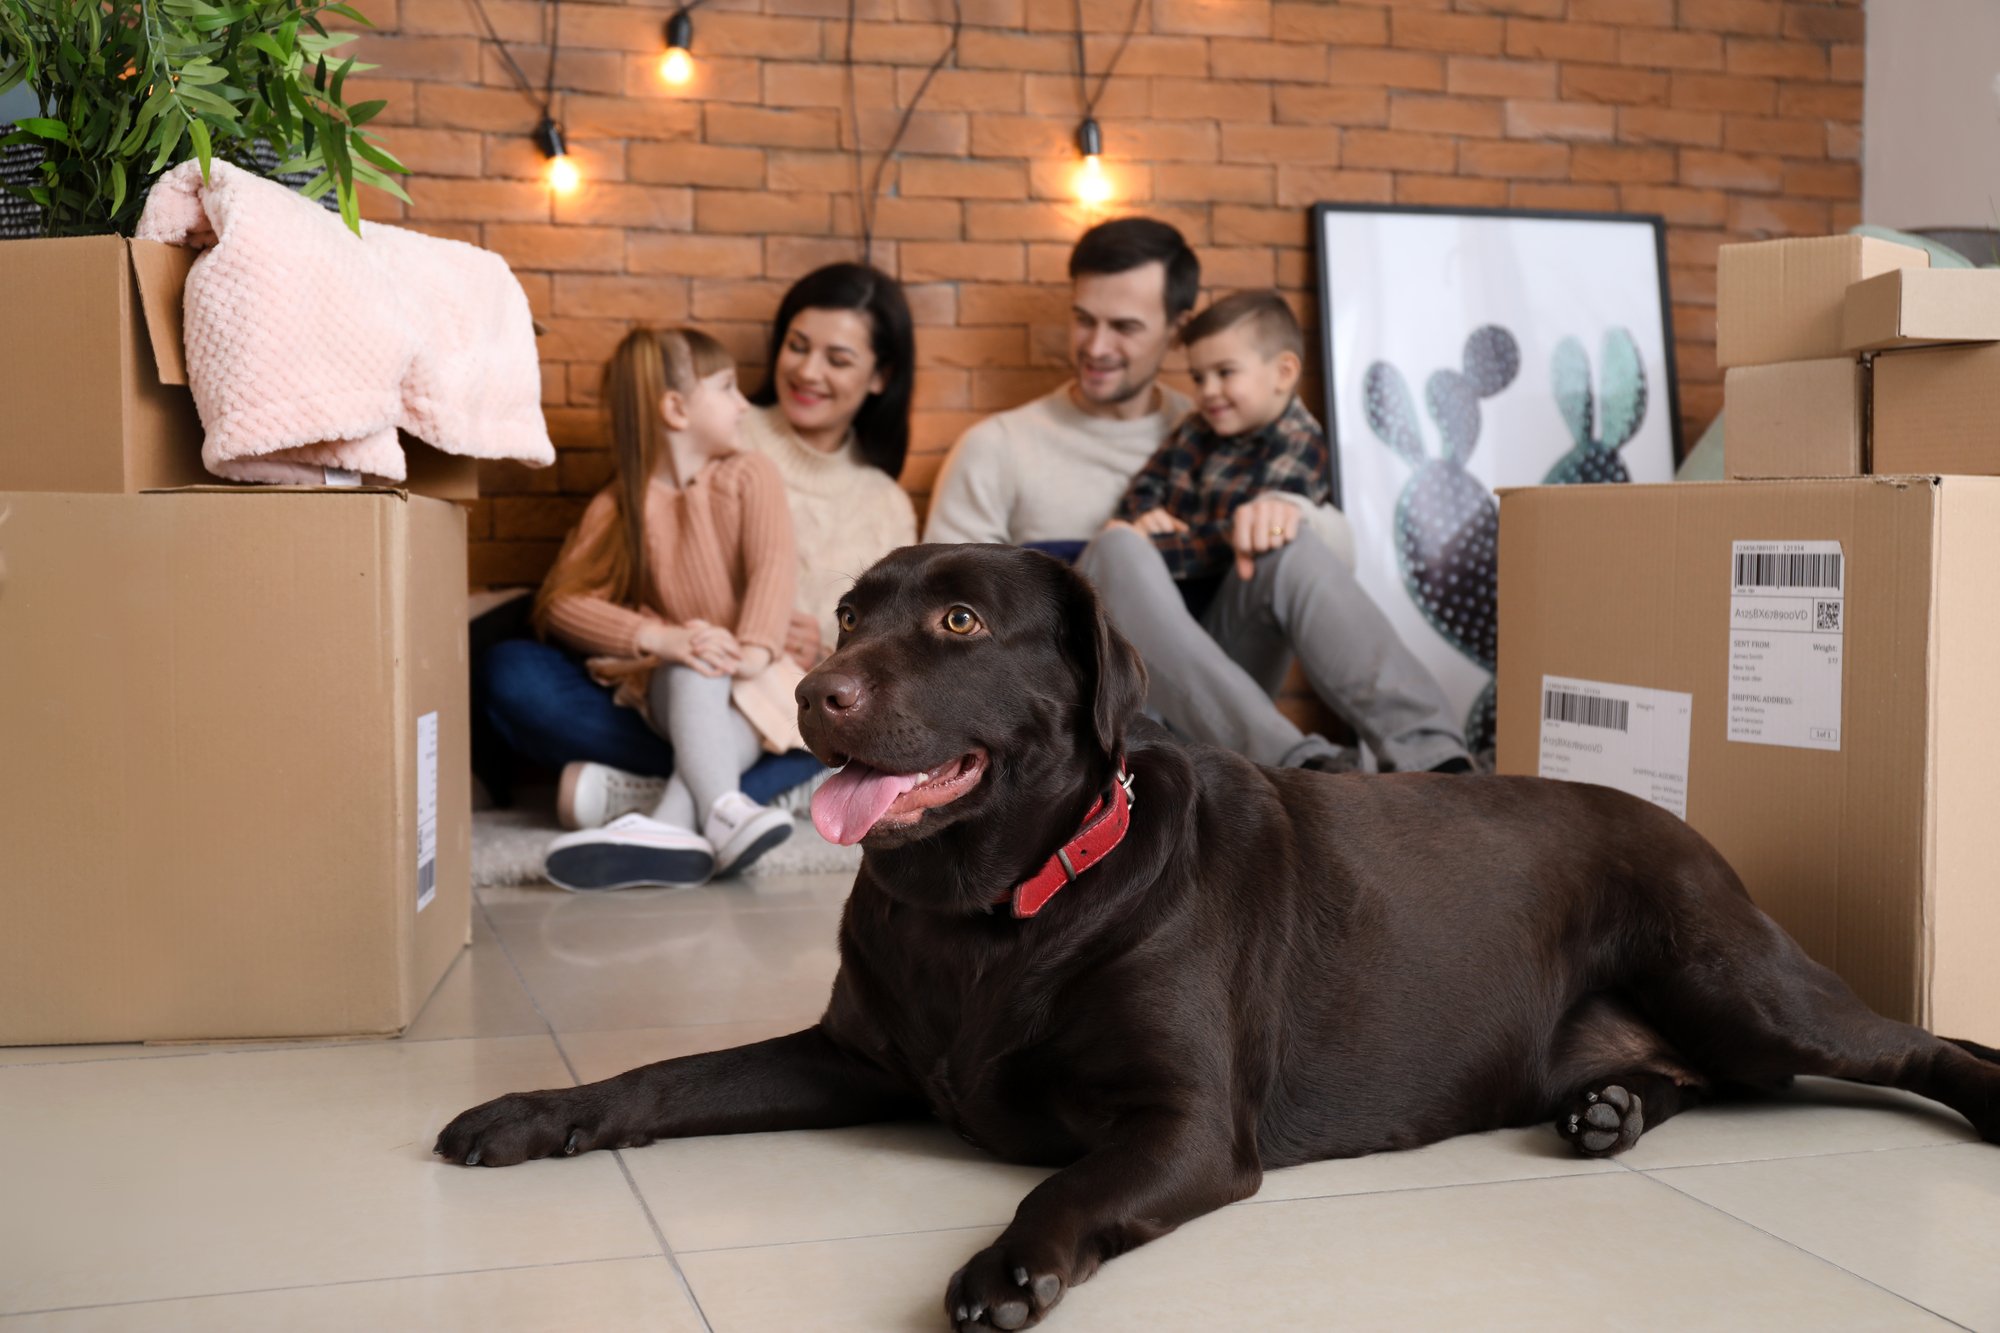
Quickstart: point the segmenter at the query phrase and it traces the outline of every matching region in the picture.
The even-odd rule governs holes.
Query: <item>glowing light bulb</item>
[[[693,63],[689,52],[685,48],[673,47],[664,53],[659,67],[661,78],[670,85],[678,87],[686,85],[691,79],[693,74]]]
[[[579,187],[581,179],[579,170],[573,158],[565,154],[552,158],[549,163],[547,177],[550,187],[558,194],[567,195],[572,193]]]
[[[1108,174],[1104,171],[1099,155],[1086,155],[1076,174],[1074,188],[1080,202],[1093,206],[1100,206],[1109,201],[1113,193],[1113,184]]]

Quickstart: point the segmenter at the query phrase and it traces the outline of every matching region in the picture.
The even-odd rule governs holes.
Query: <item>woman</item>
[[[870,266],[846,263],[826,266],[800,279],[784,296],[773,324],[766,380],[752,401],[763,405],[743,418],[742,445],[772,458],[783,476],[794,525],[798,589],[785,651],[805,670],[829,653],[837,636],[833,613],[849,581],[889,551],[918,539],[913,505],[896,480],[907,451],[914,372],[914,330],[908,306],[898,282]],[[485,653],[475,683],[475,707],[502,743],[534,762],[563,772],[557,815],[564,828],[595,828],[629,812],[653,809],[673,768],[671,749],[635,712],[615,706],[610,692],[591,679],[580,659],[537,639],[508,639]],[[820,767],[806,753],[765,757],[744,774],[743,793],[762,803],[818,773]],[[504,764],[495,763],[489,789],[503,791]]]
[[[745,447],[761,451],[774,461],[787,482],[798,559],[797,606],[786,650],[806,670],[830,652],[837,635],[833,613],[849,582],[889,551],[918,540],[914,506],[897,481],[907,452],[915,356],[913,322],[901,288],[894,279],[867,265],[837,262],[802,277],[784,296],[772,328],[766,380],[751,400],[761,406],[741,426]]]

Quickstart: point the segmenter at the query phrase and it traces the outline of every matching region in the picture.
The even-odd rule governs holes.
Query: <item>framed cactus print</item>
[[[1494,744],[1493,678],[1497,660],[1497,488],[1529,485],[1668,481],[1681,453],[1663,222],[1654,216],[1323,204],[1313,209],[1328,435],[1334,449],[1335,497],[1353,525],[1358,578],[1460,709],[1475,754]]]

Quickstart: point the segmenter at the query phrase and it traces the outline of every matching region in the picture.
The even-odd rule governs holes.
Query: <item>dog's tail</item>
[[[1966,1039],[1954,1038],[1943,1038],[1948,1042],[1987,1062],[2000,1064],[2000,1051]]]

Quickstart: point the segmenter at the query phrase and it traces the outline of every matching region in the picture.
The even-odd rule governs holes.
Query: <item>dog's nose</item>
[[[865,694],[859,678],[844,672],[816,672],[798,686],[796,697],[800,708],[807,711],[823,707],[829,715],[836,716],[846,714],[860,705]]]

